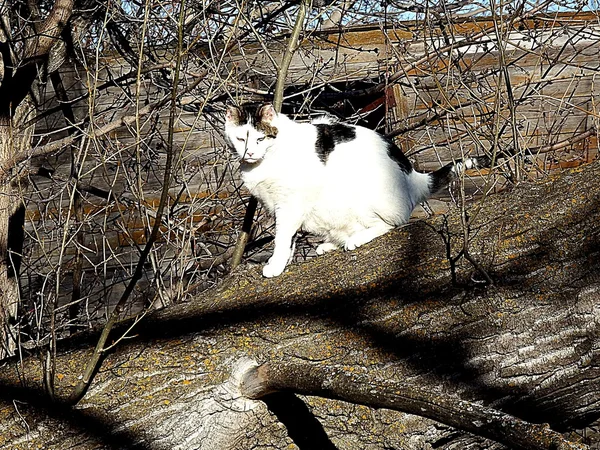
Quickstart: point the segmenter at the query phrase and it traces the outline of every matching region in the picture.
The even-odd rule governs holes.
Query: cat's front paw
[[[336,250],[338,248],[335,244],[327,242],[320,244],[316,249],[316,250],[317,255],[322,255],[328,252]]]
[[[350,239],[344,243],[344,250],[349,251],[355,250],[357,248],[362,245],[362,243],[354,241],[355,240]]]
[[[279,276],[284,270],[286,266],[285,262],[282,264],[272,261],[272,257],[268,262],[263,268],[263,276],[269,278]]]

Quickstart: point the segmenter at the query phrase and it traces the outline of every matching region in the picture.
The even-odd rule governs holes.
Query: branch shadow
[[[600,417],[600,411],[570,415],[576,409],[575,405],[567,411],[554,408],[545,401],[530,395],[525,386],[520,387],[500,388],[484,383],[480,372],[466,363],[470,360],[469,349],[462,344],[471,337],[457,332],[446,340],[398,333],[369,321],[362,308],[366,301],[386,301],[400,298],[400,307],[426,302],[434,297],[441,304],[454,302],[457,295],[480,297],[485,297],[487,290],[476,287],[470,290],[429,281],[427,286],[405,279],[392,278],[383,280],[375,289],[370,287],[367,293],[361,289],[349,290],[336,294],[314,297],[296,298],[282,302],[276,298],[265,298],[265,304],[259,306],[251,302],[247,305],[239,305],[226,311],[211,312],[200,316],[161,322],[161,334],[169,338],[184,330],[214,329],[214,324],[227,325],[267,321],[283,317],[288,318],[325,317],[343,328],[359,332],[368,337],[375,346],[394,355],[399,360],[421,373],[432,373],[448,381],[469,386],[477,396],[485,402],[499,404],[502,410],[528,421],[549,423],[558,430],[586,425]],[[499,289],[512,287],[524,283],[527,274],[523,272],[523,263],[531,268],[530,273],[544,267],[545,261],[554,261],[565,252],[557,238],[563,225],[556,223],[553,230],[541,229],[533,239],[537,244],[534,249],[525,252],[519,260],[491,269],[490,273]],[[578,268],[579,283],[594,276],[600,267],[600,253],[600,236],[588,236],[587,240],[570,256],[571,260],[584,259],[592,263]],[[418,265],[419,243],[435,237],[425,227],[413,228],[411,238],[403,249],[406,266]],[[557,296],[555,306],[557,315],[568,310],[571,305],[566,297]],[[488,323],[484,324],[492,334],[495,329],[490,317]],[[599,209],[597,204],[588,205],[589,209]],[[543,285],[547,280],[542,280],[538,282]],[[532,285],[532,290],[539,288]]]
[[[301,450],[312,450],[316,449],[325,450],[338,450],[329,438],[322,425],[312,413],[304,402],[293,393],[285,392],[280,392],[267,395],[261,399],[268,408],[287,429],[289,437],[297,446]]]
[[[115,432],[115,425],[112,420],[105,419],[87,409],[76,409],[69,405],[59,402],[53,402],[42,389],[20,386],[8,386],[4,384],[0,390],[0,398],[10,404],[18,400],[19,415],[26,413],[25,409],[34,408],[31,413],[36,420],[43,420],[49,418],[59,420],[63,423],[68,423],[72,429],[92,437],[97,443],[101,443],[104,448],[118,450],[126,449],[137,450],[151,450],[151,447],[140,442],[140,438],[130,431],[121,431]],[[28,413],[28,418],[32,417]]]

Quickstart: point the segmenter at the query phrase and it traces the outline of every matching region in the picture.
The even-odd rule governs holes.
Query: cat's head
[[[278,133],[277,124],[278,115],[272,104],[262,104],[251,103],[238,106],[231,106],[227,108],[225,119],[225,133],[226,137],[241,159],[246,163],[253,164],[260,162],[274,144]]]

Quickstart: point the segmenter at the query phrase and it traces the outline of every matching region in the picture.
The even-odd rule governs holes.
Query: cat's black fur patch
[[[258,122],[260,122],[261,118],[260,112],[262,107],[265,104],[259,103],[247,103],[235,108],[237,110],[238,114],[235,121],[235,125],[240,126],[247,124],[249,124],[255,127]]]
[[[351,141],[356,138],[356,129],[352,126],[340,123],[334,123],[332,124],[315,124],[317,131],[317,137],[315,145],[315,150],[321,162],[326,163],[328,156],[334,149],[337,144]]]
[[[409,174],[413,170],[412,165],[408,159],[404,154],[400,148],[389,138],[383,137],[384,140],[387,145],[387,152],[389,157],[397,163],[400,168],[404,173]]]
[[[234,123],[237,126],[248,124],[260,131],[270,138],[275,138],[278,133],[278,129],[263,121],[264,108],[270,104],[264,103],[258,103],[252,102],[243,104],[239,107],[235,107],[236,112],[237,111]]]

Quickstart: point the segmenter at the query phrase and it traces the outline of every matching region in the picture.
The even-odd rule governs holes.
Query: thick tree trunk
[[[289,268],[280,278],[262,279],[257,268],[237,271],[227,282],[191,302],[157,312],[136,327],[136,337],[122,341],[110,352],[85,399],[74,410],[46,402],[41,392],[41,363],[34,357],[7,363],[0,371],[0,448],[46,448],[247,449],[262,448],[343,449],[504,448],[499,444],[427,418],[317,397],[278,393],[259,401],[240,396],[239,381],[248,368],[248,361],[302,364],[354,374],[376,386],[398,384],[480,404],[534,423],[549,423],[554,430],[565,431],[590,424],[600,413],[600,345],[598,329],[600,304],[600,163],[596,163],[536,184],[526,184],[472,206],[470,254],[495,282],[494,287],[468,287],[471,278],[481,278],[471,264],[461,259],[456,266],[457,279],[467,287],[453,286],[449,260],[463,248],[459,212],[397,229],[356,251],[334,253]],[[57,361],[56,395],[65,398],[79,375],[93,343],[92,336],[63,342]]]
[[[17,344],[17,332],[15,325],[17,318],[17,311],[19,304],[19,294],[17,278],[14,271],[13,257],[19,257],[8,250],[9,242],[9,232],[11,217],[15,211],[14,205],[11,201],[13,195],[5,189],[0,189],[0,255],[4,255],[4,259],[0,262],[0,359],[10,355],[14,355]]]
[[[9,183],[1,183],[0,188],[0,360],[9,355],[14,355],[18,340],[16,324],[20,297],[18,277],[20,266],[24,235],[23,227],[25,216],[25,210],[19,190],[20,186]],[[12,125],[9,120],[0,120],[0,161],[11,155],[23,145],[29,145],[31,131],[20,134],[18,138],[14,137]],[[31,107],[27,102],[26,106]]]
[[[14,326],[19,303],[18,273],[23,242],[23,228],[25,214],[21,192],[20,178],[16,173],[19,167],[14,161],[25,161],[25,150],[30,148],[33,126],[22,126],[31,118],[30,114],[35,107],[31,97],[40,70],[49,59],[49,54],[57,42],[73,11],[74,0],[56,0],[44,18],[37,16],[38,12],[35,2],[28,4],[32,9],[29,23],[19,25],[20,31],[28,27],[23,47],[13,46],[15,38],[11,34],[15,27],[11,26],[11,18],[16,14],[15,5],[10,2],[3,2],[0,6],[0,165],[0,178],[3,180],[0,187],[0,359],[15,352],[18,337]],[[45,68],[61,65],[63,60],[56,54],[55,60]]]

